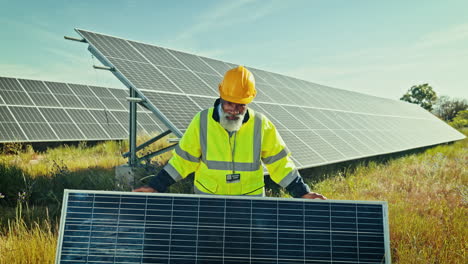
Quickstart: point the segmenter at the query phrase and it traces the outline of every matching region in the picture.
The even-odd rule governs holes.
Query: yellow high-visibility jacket
[[[217,111],[217,108],[210,108],[197,113],[191,122],[176,148],[173,152],[173,156],[164,168],[174,181],[187,177],[190,173],[195,172],[194,187],[196,193],[228,195],[264,195],[264,171],[262,165],[262,160],[268,170],[271,179],[283,187],[287,187],[290,183],[300,176],[280,135],[270,120],[263,115],[255,112],[249,107],[248,111],[249,118],[241,127],[239,131],[235,132],[231,135],[213,118],[213,111]]]

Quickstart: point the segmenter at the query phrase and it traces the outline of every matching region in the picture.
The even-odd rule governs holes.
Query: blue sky
[[[78,37],[73,28],[79,28],[144,42],[293,76],[321,84],[383,97],[397,99],[414,84],[430,83],[438,94],[468,99],[468,1],[413,1],[317,0],[284,0],[190,1],[84,0],[76,1],[66,0],[16,1],[0,0],[0,76],[49,80],[117,87],[123,86],[110,72],[95,70],[90,66],[100,63],[91,57],[85,44],[63,40],[64,35]]]

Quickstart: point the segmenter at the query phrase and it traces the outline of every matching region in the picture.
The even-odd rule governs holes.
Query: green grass
[[[382,200],[388,202],[392,257],[393,263],[467,263],[468,215],[468,139],[448,145],[442,145],[428,149],[421,153],[408,155],[383,161],[372,161],[329,172],[325,176],[317,175],[303,175],[314,191],[322,193],[331,199],[362,200]],[[126,163],[120,155],[128,148],[125,142],[106,142],[92,146],[81,145],[55,148],[39,153],[27,147],[7,155],[0,155],[0,190],[5,196],[0,202],[0,263],[52,263],[55,255],[55,248],[57,237],[57,219],[63,188],[94,189],[110,190],[114,188],[113,182],[114,166]],[[171,187],[171,192],[188,192],[192,189],[190,181],[183,181]],[[266,192],[271,196],[287,196],[283,191],[269,184],[272,188]],[[155,162],[162,163],[169,158],[169,153]]]

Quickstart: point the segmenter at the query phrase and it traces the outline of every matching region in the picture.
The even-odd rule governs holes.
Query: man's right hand
[[[147,186],[144,186],[140,187],[136,189],[132,190],[132,192],[150,192],[157,193],[158,191],[151,187]]]

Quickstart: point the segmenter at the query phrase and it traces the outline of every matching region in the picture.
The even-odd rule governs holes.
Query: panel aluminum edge
[[[225,199],[225,198],[257,200],[264,200],[287,201],[304,201],[308,202],[329,203],[339,203],[368,204],[381,205],[386,206],[387,202],[385,201],[369,201],[347,200],[334,200],[330,199],[326,200],[315,199],[293,198],[267,197],[248,196],[224,195],[210,195],[210,196],[198,194],[188,194],[166,193],[151,193],[135,192],[113,191],[86,190],[79,190],[66,190],[67,194],[72,193],[106,194],[115,195],[126,195],[143,196],[147,195],[152,196],[180,197],[206,198]]]
[[[382,204],[383,218],[384,236],[385,256],[385,263],[390,264],[391,264],[390,243],[389,221],[388,212],[388,204],[389,203],[385,202]]]
[[[57,245],[56,249],[56,253],[55,264],[59,264],[61,259],[61,252],[63,239],[65,222],[66,216],[66,211],[68,202],[68,198],[70,191],[71,190],[65,189],[64,191],[62,203],[62,207],[60,223],[58,237]]]

